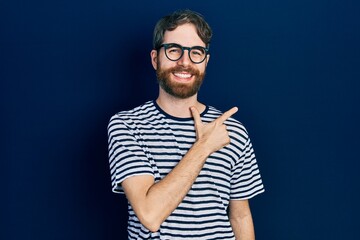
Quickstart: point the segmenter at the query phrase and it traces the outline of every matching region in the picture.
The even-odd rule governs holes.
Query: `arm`
[[[201,170],[208,156],[213,152],[218,150],[227,145],[230,141],[226,127],[223,123],[227,119],[237,111],[237,108],[232,108],[217,119],[210,123],[206,124],[202,123],[199,113],[193,106],[191,110],[194,120],[197,140],[187,153],[170,173],[160,181],[155,183],[152,176],[134,176],[124,180],[122,184],[125,194],[141,223],[151,231],[156,232],[165,219],[176,209],[188,192]]]
[[[234,233],[237,240],[254,240],[255,236],[253,222],[250,207],[248,201],[249,200],[232,200],[230,201],[229,210],[229,216],[231,225]]]

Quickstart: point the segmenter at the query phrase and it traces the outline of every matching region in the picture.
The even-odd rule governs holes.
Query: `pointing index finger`
[[[234,107],[232,108],[221,115],[217,120],[218,121],[222,124],[229,118],[238,111],[238,108],[236,107]]]

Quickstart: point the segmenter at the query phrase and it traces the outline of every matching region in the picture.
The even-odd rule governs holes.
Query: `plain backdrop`
[[[0,240],[31,239],[41,240],[58,239],[126,239],[127,210],[125,197],[112,193],[107,153],[107,124],[112,115],[156,98],[158,88],[150,60],[153,27],[159,18],[178,9],[188,8],[202,13],[213,29],[214,35],[210,48],[211,56],[205,81],[199,95],[201,101],[224,111],[236,105],[240,111],[234,116],[246,126],[253,141],[266,192],[250,200],[258,239],[277,240],[359,239],[359,197],[360,71],[360,13],[359,2],[354,0],[305,0],[181,1],[64,0],[60,1],[31,0],[1,0],[0,5],[0,46],[1,156]]]

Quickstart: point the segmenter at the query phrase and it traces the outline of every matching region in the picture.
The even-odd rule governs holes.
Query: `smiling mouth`
[[[177,77],[178,78],[186,80],[190,79],[193,75],[191,73],[181,72],[173,72],[173,75]]]

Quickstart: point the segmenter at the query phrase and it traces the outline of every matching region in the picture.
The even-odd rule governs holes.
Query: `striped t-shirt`
[[[245,127],[239,122],[233,118],[229,118],[225,123],[231,140],[230,144],[210,155],[206,161],[199,175],[186,196],[180,204],[162,224],[157,232],[153,233],[144,227],[137,218],[130,204],[128,204],[129,217],[128,224],[128,239],[235,239],[228,217],[227,210],[230,200],[241,200],[248,199],[264,191],[262,182],[252,146]],[[109,148],[109,159],[113,191],[117,193],[124,193],[120,182],[129,177],[139,175],[152,175],[157,183],[171,171],[187,152],[196,140],[193,118],[177,118],[169,115],[162,110],[155,101],[150,101],[129,111],[123,111],[113,116],[108,124]],[[207,106],[205,111],[201,115],[202,122],[211,122],[223,113],[213,107]]]

